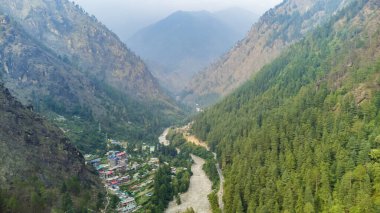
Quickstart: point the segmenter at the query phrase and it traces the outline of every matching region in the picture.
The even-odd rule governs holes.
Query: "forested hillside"
[[[192,80],[185,90],[182,97],[185,102],[196,103],[203,105],[209,105],[232,93],[235,89],[242,85],[267,64],[272,62],[276,58],[291,45],[303,38],[308,33],[327,20],[349,2],[345,0],[287,0],[266,12],[252,28],[245,38],[239,42],[227,53],[216,62],[203,71],[194,76]]]
[[[0,84],[0,189],[0,212],[36,212],[40,213],[47,212],[86,212],[90,209],[94,211],[99,211],[103,206],[104,190],[97,175],[85,165],[84,159],[82,155],[71,143],[64,135],[62,131],[31,110],[31,108],[26,108],[11,95],[9,91]]]
[[[217,151],[226,179],[224,200],[226,212],[380,212],[380,34],[380,3],[376,0],[358,0],[351,3],[328,22],[286,51],[270,65],[266,66],[252,79],[242,87],[218,104],[197,117],[193,129],[198,136],[209,143],[212,148]]]

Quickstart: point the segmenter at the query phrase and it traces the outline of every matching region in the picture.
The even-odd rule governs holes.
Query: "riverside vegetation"
[[[147,205],[147,209],[151,212],[163,212],[169,203],[174,197],[179,205],[181,201],[179,197],[179,193],[183,193],[187,191],[190,183],[192,160],[190,154],[193,154],[207,160],[203,167],[206,174],[212,182],[212,189],[216,190],[219,185],[219,176],[215,164],[216,162],[212,153],[204,148],[186,142],[182,134],[179,134],[172,130],[170,130],[166,138],[170,141],[170,146],[160,146],[159,151],[158,149],[160,162],[163,163],[156,174],[154,183],[154,195],[152,199],[151,204]],[[183,168],[176,171],[175,174],[174,179],[170,178],[173,173],[172,168]],[[168,162],[166,164],[162,162]]]

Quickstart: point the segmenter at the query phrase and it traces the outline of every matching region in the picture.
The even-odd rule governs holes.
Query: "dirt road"
[[[177,205],[175,201],[170,202],[168,209],[164,212],[168,213],[172,213],[183,212],[188,208],[192,207],[196,213],[211,213],[211,208],[207,197],[211,192],[211,188],[212,184],[202,169],[202,167],[205,162],[203,159],[193,155],[191,155],[192,159],[194,160],[194,164],[193,164],[191,169],[193,174],[190,180],[190,184],[189,189],[185,194],[180,195],[182,203],[181,205]]]
[[[224,177],[222,173],[222,170],[221,170],[218,162],[216,165],[220,181],[220,185],[219,190],[217,194],[218,196],[218,200],[219,206],[222,211],[223,212],[224,212],[224,208],[223,197],[224,191],[223,187],[224,183]]]
[[[193,135],[189,135],[185,133],[183,135],[186,140],[187,141],[196,145],[199,146],[206,148],[208,150],[210,150],[207,144],[204,142],[200,140],[195,136]]]
[[[164,129],[166,130],[160,135],[158,139],[159,139],[159,143],[164,145],[165,146],[169,146],[170,142],[166,139],[166,137],[169,132],[170,128],[166,128],[168,129]]]

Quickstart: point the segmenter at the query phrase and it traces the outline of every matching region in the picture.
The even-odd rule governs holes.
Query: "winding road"
[[[220,185],[219,190],[217,194],[218,196],[218,200],[219,208],[220,208],[222,212],[224,212],[224,208],[223,197],[224,191],[223,187],[224,183],[224,177],[222,173],[222,171],[220,167],[219,163],[217,163],[216,166],[218,173],[220,181]]]

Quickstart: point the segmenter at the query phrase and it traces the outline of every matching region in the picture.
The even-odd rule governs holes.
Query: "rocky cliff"
[[[74,3],[67,0],[56,0],[52,1],[46,0],[2,0],[0,10],[12,17],[23,26],[26,31],[37,40],[47,46],[63,58],[65,58],[75,63],[83,72],[96,77],[98,80],[103,81],[115,88],[127,94],[143,98],[149,98],[158,99],[167,98],[160,89],[158,84],[139,57],[134,54],[120,41],[118,37],[99,22],[95,18],[90,16]]]

